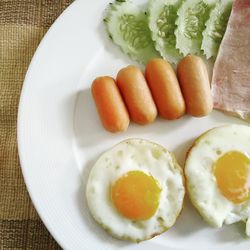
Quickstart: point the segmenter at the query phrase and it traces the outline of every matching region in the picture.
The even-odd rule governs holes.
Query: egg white
[[[229,151],[239,151],[245,154],[250,154],[250,127],[242,125],[230,125],[213,129],[200,136],[195,142],[188,154],[185,165],[185,174],[187,182],[187,189],[192,202],[206,221],[212,226],[217,227],[222,227],[223,224],[231,224],[240,221],[247,222],[246,227],[246,234],[250,237],[250,199],[240,204],[235,204],[222,195],[218,187],[213,167],[218,158]]]
[[[129,240],[137,242],[148,239],[165,231],[174,224],[182,208],[183,201],[185,190],[183,176],[183,172],[172,155],[163,147],[154,143],[141,139],[129,139],[118,144],[106,152],[97,160],[90,173],[86,189],[86,196],[90,212],[98,223],[112,235],[117,238],[122,239]],[[157,181],[162,190],[160,194],[158,210],[150,219],[141,221],[134,221],[124,217],[116,210],[112,203],[110,195],[110,188],[114,182],[129,171],[142,171],[147,174],[153,176]]]

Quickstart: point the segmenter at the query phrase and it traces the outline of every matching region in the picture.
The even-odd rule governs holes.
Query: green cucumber
[[[216,57],[218,50],[226,29],[229,17],[231,12],[233,1],[234,0],[219,0],[216,4],[215,8],[211,11],[210,17],[207,22],[206,24],[206,28],[203,33],[203,39],[201,48],[208,59],[212,57]]]
[[[135,60],[142,64],[146,64],[150,59],[160,57],[154,46],[154,43],[151,37],[151,33],[148,27],[148,18],[147,13],[141,10],[141,8],[130,1],[124,1],[118,0],[111,4],[110,4],[104,21],[107,27],[107,30],[114,43],[118,45],[122,50],[125,53]]]
[[[188,54],[202,54],[201,47],[203,37],[202,33],[205,29],[205,25],[209,17],[211,9],[215,6],[216,0],[188,0],[184,1],[182,5],[178,11],[178,17],[176,22],[177,28],[175,32],[176,38],[176,46],[185,56]]]
[[[151,0],[149,4],[149,9],[148,7],[149,15],[149,27],[152,34],[152,38],[155,42],[155,47],[160,53],[163,58],[167,60],[171,63],[177,64],[182,57],[181,53],[179,51],[176,47],[176,38],[174,32],[177,27],[175,23],[177,18],[177,12],[183,0]]]

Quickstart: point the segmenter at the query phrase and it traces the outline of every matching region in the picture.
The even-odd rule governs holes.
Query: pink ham
[[[250,121],[250,0],[235,0],[225,35],[221,44],[214,68],[212,82],[212,90],[214,101],[214,106],[215,108],[229,113],[233,115],[241,117],[243,119]]]

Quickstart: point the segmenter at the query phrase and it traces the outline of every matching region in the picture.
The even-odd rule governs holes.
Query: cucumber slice
[[[148,25],[148,18],[147,13],[142,11],[138,6],[134,4],[130,1],[117,0],[108,7],[106,18],[103,20],[106,24],[108,32],[114,43],[121,47],[123,52],[127,54],[133,59],[139,62],[139,63],[146,64],[150,59],[160,57],[160,54],[155,50],[154,43],[151,38],[151,34]]]
[[[176,46],[185,56],[188,54],[202,54],[201,49],[202,40],[203,38],[202,33],[205,28],[205,24],[209,17],[211,9],[214,7],[216,0],[189,0],[184,2],[178,11],[178,17],[176,22],[177,28],[175,32],[176,38]]]
[[[179,51],[176,47],[176,38],[174,32],[177,27],[175,23],[177,18],[177,12],[183,0],[151,0],[149,4],[149,27],[152,34],[152,38],[155,42],[155,47],[160,53],[162,57],[172,63],[176,64],[183,57]]]
[[[203,39],[201,48],[208,59],[212,57],[216,57],[218,50],[226,29],[228,21],[232,8],[233,0],[219,0],[216,4],[215,8],[211,11],[210,17],[207,22],[206,24],[206,28],[203,33]]]

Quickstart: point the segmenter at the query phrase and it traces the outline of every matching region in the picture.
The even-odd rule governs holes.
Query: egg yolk
[[[230,151],[223,155],[216,161],[214,171],[218,186],[222,194],[229,200],[236,204],[241,203],[249,199],[250,199],[250,159],[244,154],[240,152],[234,151]]]
[[[121,214],[127,218],[134,220],[144,220],[148,219],[154,215],[158,207],[159,203],[159,198],[161,190],[156,180],[152,176],[148,175],[141,171],[130,171],[115,182],[111,189],[111,194],[113,203],[116,208]]]

